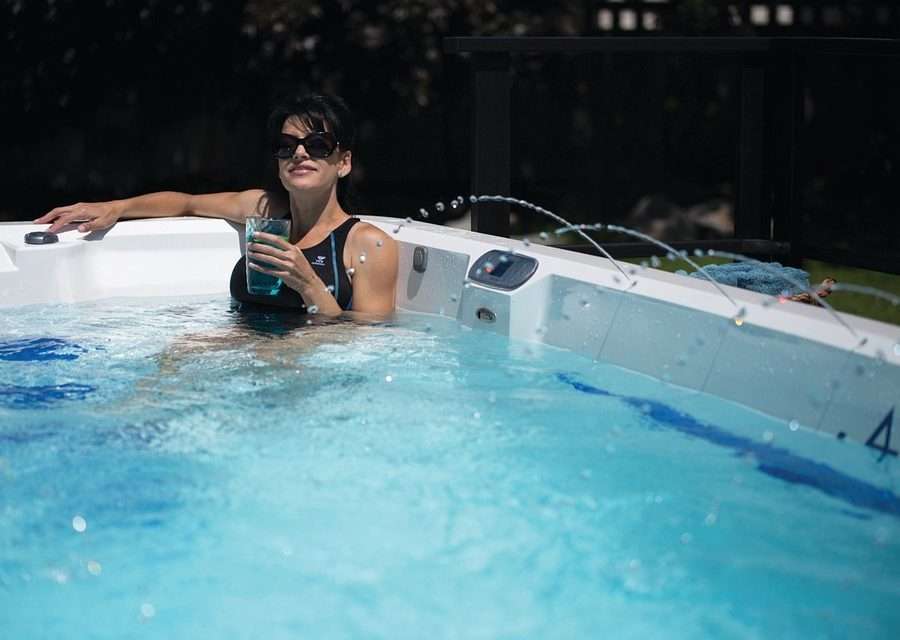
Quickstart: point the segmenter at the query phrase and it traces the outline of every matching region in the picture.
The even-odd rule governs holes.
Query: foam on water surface
[[[404,315],[389,323],[314,322],[283,316],[235,313],[225,298],[35,306],[0,312],[0,627],[8,637],[363,637],[418,638],[589,637],[646,638],[893,637],[900,626],[900,519],[895,512],[828,488],[843,486],[897,500],[897,463],[854,443],[835,441],[728,403],[552,348],[513,342],[439,318]],[[825,484],[796,481],[805,472]]]

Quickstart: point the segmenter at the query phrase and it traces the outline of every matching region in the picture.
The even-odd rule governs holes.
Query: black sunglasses
[[[338,145],[338,142],[330,132],[313,132],[302,138],[283,133],[279,135],[273,145],[273,153],[276,158],[283,160],[291,159],[299,146],[302,145],[307,153],[311,158],[324,159],[331,155]]]

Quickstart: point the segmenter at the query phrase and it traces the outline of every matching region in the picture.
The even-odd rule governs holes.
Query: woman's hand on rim
[[[79,223],[77,230],[83,233],[105,229],[113,226],[118,220],[121,214],[114,200],[107,202],[79,203],[57,207],[32,222],[36,224],[52,223],[47,231],[53,233],[58,232],[68,224]]]

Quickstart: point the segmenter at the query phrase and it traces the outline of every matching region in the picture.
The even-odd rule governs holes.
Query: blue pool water
[[[577,638],[895,638],[900,631],[900,511],[896,462],[861,446],[790,427],[753,411],[551,348],[515,343],[441,319],[402,315],[392,323],[315,323],[234,312],[225,298],[98,303],[0,310],[0,636],[12,638]]]

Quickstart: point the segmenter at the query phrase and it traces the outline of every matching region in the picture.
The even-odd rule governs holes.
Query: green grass
[[[841,283],[849,283],[877,288],[900,297],[900,276],[874,271],[843,266],[812,260],[805,260],[802,267],[810,274],[810,282],[814,285],[822,282],[825,278],[830,277]],[[873,296],[843,291],[835,291],[826,300],[837,310],[900,326],[900,306]],[[682,260],[670,261],[663,258],[658,268],[667,271],[672,272],[682,269],[691,272],[692,268]],[[691,258],[702,266],[709,264],[721,264],[729,261],[717,258]],[[625,261],[638,264],[646,259],[636,258]]]

